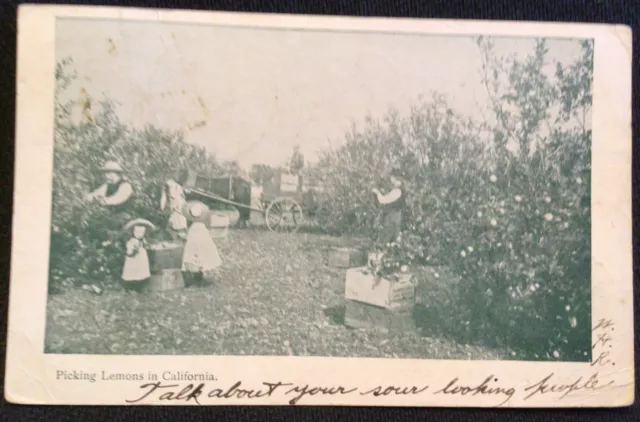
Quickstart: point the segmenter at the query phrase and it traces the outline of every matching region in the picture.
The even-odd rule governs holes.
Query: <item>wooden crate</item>
[[[328,265],[333,267],[342,268],[348,268],[361,267],[366,264],[366,255],[363,251],[356,248],[338,247],[333,247],[328,250]]]
[[[290,174],[282,173],[280,177],[280,191],[283,193],[287,193],[298,192],[300,180],[298,175],[294,174]]]
[[[174,269],[166,269],[151,275],[149,282],[145,288],[146,291],[153,292],[173,290],[180,289],[185,287],[182,272],[180,268]]]
[[[417,330],[412,313],[413,308],[393,309],[389,309],[356,301],[348,300],[346,304],[344,322],[345,325],[352,328],[377,330],[389,333],[414,332]]]
[[[164,270],[181,268],[184,248],[184,244],[178,243],[163,242],[150,245],[148,249],[150,268],[152,274],[158,274]]]
[[[405,308],[412,307],[415,303],[415,284],[410,273],[402,273],[387,277],[377,277],[369,273],[365,267],[347,269],[345,285],[345,298],[349,300],[353,300],[389,309]]]
[[[208,218],[208,227],[210,233],[213,238],[221,238],[226,237],[230,226],[231,226],[231,219],[229,215],[218,212],[210,212]]]

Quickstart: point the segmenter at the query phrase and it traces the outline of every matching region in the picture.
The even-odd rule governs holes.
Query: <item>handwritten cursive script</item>
[[[344,387],[310,387],[309,384],[301,387],[297,386],[292,388],[286,392],[286,395],[295,394],[294,398],[289,401],[290,406],[291,405],[297,404],[304,396],[308,395],[312,396],[317,394],[326,395],[333,395],[340,394],[342,395],[349,394],[357,390],[357,388],[352,388],[348,389]]]
[[[510,400],[514,395],[516,391],[514,387],[502,387],[495,384],[500,380],[493,375],[489,375],[482,383],[474,385],[466,385],[461,383],[457,377],[450,381],[444,388],[437,390],[434,394],[458,395],[462,396],[491,395],[505,397],[504,401],[500,402],[497,406],[501,406]]]
[[[229,386],[222,387],[217,383],[210,385],[204,383],[183,385],[158,382],[144,383],[139,387],[141,391],[135,399],[126,400],[127,403],[139,403],[145,401],[178,402],[201,404],[203,400],[256,399],[272,396],[277,393],[287,398],[289,405],[295,405],[299,403],[305,398],[315,396],[342,396],[356,393],[362,396],[382,397],[395,396],[412,396],[419,395],[431,390],[428,385],[415,386],[381,385],[361,390],[356,387],[332,386],[296,385],[292,383],[279,382],[262,382],[258,387],[250,388],[244,385],[241,381],[237,381]],[[498,379],[491,375],[479,383],[465,384],[456,377],[440,390],[432,390],[434,395],[443,394],[447,395],[472,396],[482,395],[499,397],[504,399],[498,406],[503,404],[512,398],[515,393],[515,388],[497,385]]]
[[[416,395],[421,393],[425,391],[429,388],[428,386],[418,387],[414,386],[410,387],[385,386],[377,386],[373,388],[359,393],[364,396],[371,395],[375,397],[385,396],[392,395]]]
[[[183,401],[188,402],[192,400],[199,404],[198,398],[202,393],[204,384],[200,384],[196,387],[192,384],[187,385],[177,392],[170,389],[176,389],[181,387],[177,384],[169,384],[165,385],[160,382],[151,383],[143,384],[140,388],[149,390],[142,395],[142,396],[134,400],[126,400],[127,403],[137,403],[148,397],[153,393],[157,391],[161,393],[158,400],[165,401]]]
[[[559,399],[563,399],[572,393],[583,390],[597,391],[611,386],[613,381],[605,384],[601,384],[597,371],[584,381],[584,376],[580,376],[572,382],[566,383],[560,383],[553,381],[554,373],[549,374],[541,380],[529,386],[524,389],[525,393],[529,393],[524,399],[525,401],[537,395],[556,394],[560,394]]]
[[[327,395],[342,395],[349,394],[357,390],[356,388],[311,386],[307,385],[295,386],[291,383],[275,382],[263,382],[260,388],[244,388],[241,381],[237,381],[229,387],[208,389],[204,382],[198,385],[190,384],[183,387],[177,384],[164,384],[160,382],[141,384],[140,389],[144,390],[140,396],[132,400],[126,400],[127,403],[137,403],[147,399],[151,400],[156,399],[160,401],[173,401],[194,402],[201,405],[200,399],[205,397],[209,399],[254,399],[272,396],[277,391],[281,391],[286,396],[293,396],[288,403],[295,406],[304,396]]]
[[[463,381],[458,377],[454,377],[445,384],[439,385],[432,389],[428,384],[407,386],[393,385],[379,385],[366,389],[343,386],[327,386],[289,383],[280,381],[274,382],[263,382],[250,387],[239,381],[222,387],[219,382],[181,385],[173,383],[151,382],[140,385],[141,392],[136,398],[125,401],[129,403],[137,403],[145,401],[179,402],[200,404],[204,400],[257,399],[273,396],[279,394],[287,399],[290,405],[297,405],[307,397],[320,396],[342,396],[355,393],[364,396],[378,397],[399,396],[411,396],[424,394],[470,397],[480,396],[495,397],[501,406],[508,402],[518,393],[526,394],[523,400],[526,401],[538,396],[551,396],[560,400],[578,392],[595,392],[612,386],[614,382],[600,379],[601,374],[597,371],[587,375],[581,375],[567,381],[559,375],[551,373],[528,385],[522,390],[500,381],[493,374],[473,382]],[[615,325],[609,320],[600,320],[593,330],[594,335],[593,350],[598,353],[590,365],[599,367],[616,364],[610,360],[609,353],[613,339],[612,334]]]

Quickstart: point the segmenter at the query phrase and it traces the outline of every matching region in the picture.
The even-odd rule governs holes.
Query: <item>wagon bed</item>
[[[270,184],[260,197],[261,207],[252,206],[251,181],[245,178],[234,175],[229,175],[218,177],[207,177],[191,172],[184,187],[185,193],[189,199],[197,199],[209,205],[222,204],[232,206],[238,210],[240,215],[240,221],[245,223],[249,220],[251,211],[263,213],[268,227],[271,231],[284,232],[296,232],[303,221],[303,212],[296,194],[292,192],[287,193],[286,190],[276,189]]]

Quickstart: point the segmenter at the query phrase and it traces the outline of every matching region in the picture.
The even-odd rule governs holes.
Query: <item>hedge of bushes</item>
[[[129,217],[141,217],[149,220],[163,228],[167,219],[160,209],[160,196],[162,187],[167,178],[190,168],[204,174],[213,174],[219,169],[219,165],[213,156],[202,148],[185,143],[180,134],[149,127],[142,130],[134,130],[120,122],[111,103],[107,101],[101,101],[99,109],[93,108],[91,119],[74,119],[74,102],[64,102],[65,92],[76,76],[70,70],[72,63],[67,59],[58,64],[56,75],[58,84],[55,131],[50,264],[50,287],[54,290],[74,282],[103,284],[112,282],[118,277],[122,262],[121,246],[125,233],[112,224],[112,213],[101,206],[84,202],[84,196],[104,182],[99,170],[106,160],[117,160],[125,170],[125,177],[133,185],[135,198]],[[168,235],[165,230],[159,230],[154,234],[162,239]],[[113,239],[111,243],[97,240],[106,239]]]
[[[590,296],[590,156],[591,134],[588,121],[591,103],[592,43],[583,40],[581,57],[569,65],[557,65],[555,72],[548,72],[545,41],[539,40],[530,55],[520,60],[497,57],[491,39],[477,39],[483,59],[482,78],[494,105],[491,121],[474,121],[460,116],[448,106],[444,97],[436,95],[416,106],[407,117],[392,111],[381,122],[370,117],[362,130],[349,133],[343,147],[326,153],[318,165],[326,180],[327,226],[338,232],[367,233],[373,241],[379,228],[379,213],[370,188],[385,184],[389,167],[400,165],[404,171],[407,208],[406,228],[396,242],[379,246],[386,250],[385,268],[392,271],[403,265],[446,265],[462,280],[453,287],[453,301],[428,304],[435,308],[431,314],[449,316],[436,322],[444,334],[469,342],[477,342],[519,350],[531,359],[589,360],[590,356],[591,301]]]

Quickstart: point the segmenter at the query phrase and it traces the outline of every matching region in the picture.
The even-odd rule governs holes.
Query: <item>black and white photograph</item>
[[[46,351],[50,353],[215,354],[345,356],[589,361],[591,357],[590,151],[593,60],[592,39],[564,39],[366,34],[61,19],[56,26],[57,81],[50,269]]]

